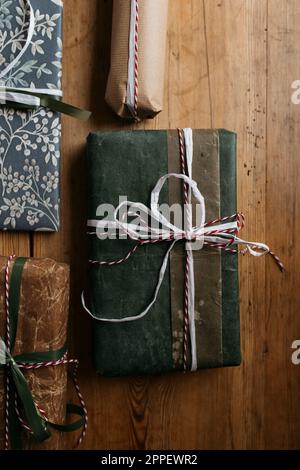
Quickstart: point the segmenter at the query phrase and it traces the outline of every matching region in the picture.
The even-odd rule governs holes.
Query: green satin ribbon
[[[15,88],[11,88],[6,91],[20,93],[40,98],[40,106],[51,109],[53,111],[59,112],[66,115],[70,116],[82,121],[87,121],[90,117],[92,113],[89,111],[78,108],[66,103],[62,101],[61,97],[38,93],[35,92],[34,89],[31,91],[26,91],[21,89]],[[32,107],[23,103],[12,102],[8,100],[4,103],[0,103],[1,104],[12,108],[21,109],[32,109]],[[2,89],[5,91],[5,88]]]
[[[69,424],[62,425],[46,421],[41,415],[35,404],[29,385],[18,364],[23,363],[28,365],[43,362],[56,361],[64,357],[67,351],[66,346],[54,351],[26,353],[14,356],[13,354],[18,324],[18,318],[20,299],[21,283],[24,266],[27,260],[26,258],[16,258],[12,270],[10,279],[9,300],[9,313],[11,346],[10,351],[6,351],[7,364],[1,367],[8,367],[8,372],[10,376],[11,387],[9,399],[9,425],[10,445],[11,449],[16,450],[22,449],[22,429],[15,408],[15,394],[16,392],[22,405],[27,422],[37,442],[43,442],[51,436],[50,427],[62,432],[71,432],[80,429],[84,424],[84,409],[80,406],[71,404],[67,405],[67,414],[72,414],[80,416],[79,419]]]

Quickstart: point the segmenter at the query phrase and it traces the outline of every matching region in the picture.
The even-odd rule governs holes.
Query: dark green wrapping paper
[[[164,373],[171,370],[182,368],[182,331],[183,287],[184,243],[179,241],[175,247],[156,303],[144,318],[130,323],[109,323],[93,320],[93,358],[97,372],[108,376]],[[104,202],[117,207],[119,203],[119,196],[126,196],[128,200],[142,202],[149,207],[151,191],[160,177],[171,171],[180,172],[178,139],[177,131],[122,131],[91,134],[88,139],[89,207],[88,219],[95,219],[98,206]],[[199,306],[196,316],[198,363],[200,368],[240,364],[237,256],[218,252],[212,249],[205,249],[194,253],[195,265],[196,293]],[[89,273],[89,292],[88,301],[93,315],[104,318],[121,318],[138,314],[148,305],[153,295],[160,267],[168,246],[168,242],[140,247],[126,263],[115,266],[91,266]],[[203,179],[203,186],[197,181],[206,201],[207,219],[236,213],[236,135],[230,132],[213,130],[209,131],[193,131],[194,151],[193,176]],[[94,260],[108,260],[122,258],[135,243],[130,240],[100,240],[94,235],[89,235],[89,257]],[[181,202],[182,184],[170,182],[169,187],[165,186],[161,194],[160,203]]]

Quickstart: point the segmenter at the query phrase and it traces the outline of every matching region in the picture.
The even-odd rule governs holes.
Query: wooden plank
[[[267,1],[206,1],[206,23],[208,43],[208,54],[210,66],[213,126],[223,126],[238,132],[238,208],[246,215],[246,227],[242,236],[247,239],[262,241],[268,240],[265,228],[265,195],[266,173],[265,167],[266,149],[266,44]],[[240,370],[231,370],[229,397],[227,403],[222,400],[227,414],[231,430],[231,448],[262,448],[264,444],[264,425],[263,421],[264,401],[264,378],[265,304],[262,300],[265,294],[265,261],[246,257],[240,260],[240,284],[242,339],[244,361]]]
[[[267,294],[265,300],[267,311],[265,368],[266,378],[265,427],[266,448],[299,448],[300,425],[299,404],[299,390],[300,368],[291,363],[291,344],[295,339],[299,339],[300,323],[299,311],[300,293],[298,286],[300,253],[297,239],[300,227],[299,186],[300,163],[299,156],[300,136],[298,130],[300,119],[300,107],[291,102],[291,83],[299,78],[300,3],[295,0],[282,1],[274,0],[269,3],[268,26],[268,43],[267,152],[266,164],[267,168],[266,191],[266,223],[269,241],[276,251],[281,253],[288,270],[279,283],[273,268],[268,269],[266,273]],[[278,229],[274,228],[277,221],[280,222]]]
[[[108,109],[103,99],[109,62],[111,2],[65,0],[64,45],[64,87],[66,100],[91,109],[94,113],[92,120],[84,124],[68,118],[63,118],[62,187],[62,224],[60,234],[34,234],[34,256],[47,256],[70,263],[72,291],[70,340],[72,352],[81,360],[80,381],[90,412],[90,428],[82,448],[105,449],[136,449],[293,448],[300,446],[299,368],[290,364],[290,346],[300,328],[297,312],[300,302],[296,283],[299,276],[299,249],[295,241],[298,226],[297,181],[299,170],[297,151],[300,142],[296,130],[300,109],[290,104],[290,83],[298,77],[299,20],[300,8],[296,0],[170,0],[166,89],[164,110],[156,119],[135,127],[157,128],[196,127],[225,127],[238,132],[238,193],[239,209],[244,211],[248,221],[243,236],[255,240],[268,242],[284,259],[290,271],[282,278],[271,259],[258,260],[247,257],[241,258],[240,269],[243,365],[237,369],[202,371],[192,375],[173,374],[165,377],[147,378],[107,379],[96,377],[91,365],[90,337],[91,323],[80,307],[80,293],[86,277],[86,228],[85,138],[91,130],[126,127]],[[22,250],[23,236],[4,234],[1,241],[4,251]],[[69,436],[66,447],[71,447],[74,436]],[[275,227],[275,221],[287,229]]]
[[[7,256],[13,254],[20,256],[30,256],[30,242],[29,235],[10,232],[3,232],[0,236],[0,251],[3,256]]]

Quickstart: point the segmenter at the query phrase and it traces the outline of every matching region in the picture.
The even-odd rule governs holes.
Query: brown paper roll
[[[17,333],[14,351],[15,355],[24,353],[56,350],[64,346],[67,338],[67,329],[69,302],[69,267],[49,259],[28,259],[24,267],[22,279]],[[45,411],[50,421],[64,424],[66,416],[67,371],[65,366],[40,368],[38,370],[25,373],[36,401]],[[51,438],[41,444],[37,444],[33,438],[24,435],[24,449],[47,449],[56,450],[62,447],[62,437],[60,432],[51,429]],[[0,257],[0,335],[5,336],[5,275],[6,257]],[[3,369],[0,373],[0,449],[4,447],[4,409],[5,398]]]
[[[168,0],[139,0],[138,41],[138,119],[153,117],[162,110],[163,103],[164,78],[168,6]],[[126,104],[128,75],[129,45],[130,27],[131,1],[114,0],[113,15],[111,53],[111,63],[105,98],[107,102],[116,113],[121,117],[129,119],[133,117]]]

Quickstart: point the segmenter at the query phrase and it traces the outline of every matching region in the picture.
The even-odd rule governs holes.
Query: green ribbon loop
[[[53,97],[46,95],[40,95],[41,106],[48,108],[54,111],[59,112],[82,121],[86,121],[91,117],[91,112],[86,110],[81,109],[73,106],[60,100],[54,99]]]
[[[72,432],[78,430],[82,428],[84,424],[84,411],[82,407],[78,405],[72,404],[67,404],[67,414],[70,415],[76,415],[80,417],[79,419],[70,423],[66,424],[58,424],[50,422],[49,423],[50,426],[55,429],[61,432]]]
[[[40,98],[40,106],[51,109],[52,110],[75,118],[82,121],[87,121],[90,117],[92,113],[89,111],[81,109],[67,103],[63,102],[61,96],[54,96],[35,92],[34,89],[29,91],[18,88],[10,88],[6,91],[20,93]],[[0,104],[3,105],[18,109],[34,109],[34,107],[30,105],[22,103],[15,102],[7,100],[6,102]],[[5,91],[6,89],[0,87],[0,91]]]
[[[38,363],[42,363],[50,361],[57,361],[61,359],[67,352],[67,347],[65,344],[63,347],[57,350],[53,350],[42,352],[25,353],[23,354],[18,355],[14,355],[14,359],[18,364],[21,363],[27,364],[29,365]]]

